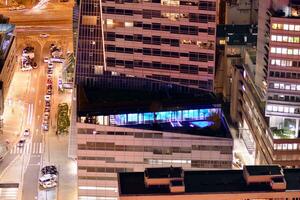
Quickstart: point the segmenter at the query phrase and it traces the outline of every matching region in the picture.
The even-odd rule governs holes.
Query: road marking
[[[36,155],[37,157],[38,155],[43,153],[43,144],[40,142],[35,142],[33,143],[27,143],[23,145],[25,146],[21,147],[17,147],[16,145],[12,148],[10,149],[9,153],[12,154],[31,154],[31,153]]]
[[[40,146],[39,150],[39,154],[42,154],[43,150],[42,152],[43,148],[42,150],[42,143],[40,143],[40,144],[39,148]]]

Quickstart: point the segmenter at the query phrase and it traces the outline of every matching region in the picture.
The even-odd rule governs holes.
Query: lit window
[[[297,90],[300,91],[300,85],[297,85]]]
[[[287,48],[282,48],[282,54],[287,54]]]
[[[289,25],[289,29],[290,31],[294,31],[295,29],[295,25]]]
[[[133,27],[133,22],[125,22],[125,27]]]
[[[283,26],[283,30],[289,30],[289,25],[288,24],[284,24]]]
[[[279,112],[283,112],[284,108],[283,110],[283,106],[279,106],[278,109]]]
[[[285,90],[290,90],[290,85],[285,85]]]
[[[275,59],[271,59],[271,65],[275,65],[276,61]]]
[[[278,112],[278,106],[273,106],[272,109],[272,111],[277,112]]]
[[[272,41],[276,41],[276,35],[272,35],[271,38]]]
[[[274,83],[274,88],[278,89],[279,87],[279,83]]]
[[[291,67],[292,65],[292,61],[287,61],[287,66]]]
[[[300,25],[295,25],[295,31],[300,31]]]
[[[272,111],[272,106],[271,105],[267,105],[267,109],[268,111]]]
[[[276,48],[275,47],[271,47],[271,53],[275,53],[276,52]]]
[[[288,49],[288,55],[292,55],[293,54],[293,50],[292,49]]]
[[[277,24],[277,29],[283,29],[283,24]]]
[[[162,5],[173,6],[179,6],[179,2],[181,1],[177,0],[162,0],[161,3]]]
[[[276,65],[279,66],[280,66],[280,60],[278,59],[276,59]]]
[[[281,66],[286,66],[286,60],[282,60],[281,62]]]
[[[294,91],[296,90],[296,85],[294,84],[291,85],[291,90],[295,90]]]
[[[277,40],[278,42],[282,42],[282,36],[277,36]]]
[[[113,25],[114,24],[113,19],[106,19],[106,24],[109,25]]]
[[[274,23],[272,25],[272,29],[278,29],[278,24]]]
[[[288,41],[288,37],[287,36],[283,36],[283,42],[287,42]]]
[[[277,54],[281,54],[282,50],[282,48],[276,48],[276,52]]]
[[[289,108],[288,107],[284,107],[284,112],[287,113],[289,112]]]
[[[293,43],[293,37],[288,37],[288,42]]]
[[[284,89],[284,84],[280,84],[280,89]]]
[[[295,108],[290,107],[289,110],[290,113],[294,113],[295,112]]]
[[[299,43],[300,42],[299,37],[294,37],[294,43]]]
[[[224,40],[220,40],[219,43],[221,45],[225,45],[226,43],[226,41]]]
[[[293,51],[293,55],[298,55],[299,54],[299,50],[298,49],[294,49]]]

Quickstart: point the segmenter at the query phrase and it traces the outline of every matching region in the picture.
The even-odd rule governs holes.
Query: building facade
[[[14,73],[17,59],[16,46],[16,41],[14,33],[15,26],[10,24],[0,24],[0,70],[1,92],[1,107],[0,111],[1,115],[2,115],[4,107],[4,101],[6,98],[11,81]]]
[[[107,199],[114,200],[118,199],[118,193],[117,172],[130,172],[141,171],[148,167],[181,167],[185,169],[231,169],[233,154],[233,141],[225,119],[223,117],[220,104],[198,104],[204,99],[205,95],[195,99],[190,99],[188,94],[178,93],[178,96],[171,92],[151,93],[139,90],[135,91],[123,89],[119,90],[109,88],[107,91],[96,89],[94,94],[91,90],[85,90],[85,95],[81,95],[83,91],[78,90],[77,96],[87,96],[86,99],[80,98],[77,102],[77,121],[76,128],[78,179],[78,196],[79,200],[92,199]],[[210,98],[209,102],[214,102]]]
[[[129,76],[152,79],[164,82],[170,82],[211,91],[213,90],[214,71],[215,61],[215,40],[216,26],[218,18],[218,1],[214,0],[199,1],[169,0],[108,0],[99,2],[92,0],[81,0],[80,5],[77,56],[76,82],[83,85],[94,86],[98,84],[100,79],[103,79],[108,76]]]

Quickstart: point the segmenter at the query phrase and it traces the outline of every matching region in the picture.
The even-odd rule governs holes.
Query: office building
[[[184,91],[174,93],[174,88],[169,86],[164,88],[161,84],[162,89],[149,90],[117,89],[98,89],[78,88],[77,93],[77,154],[78,176],[78,198],[82,200],[89,199],[108,199],[113,200],[118,198],[117,172],[129,172],[142,171],[148,167],[181,167],[185,169],[232,169],[232,154],[233,142],[218,101],[208,93],[190,94]]]
[[[171,199],[178,200],[186,199],[191,200],[214,200],[218,199],[227,200],[276,200],[280,199],[289,200],[300,200],[300,184],[299,180],[300,174],[300,169],[283,169],[278,166],[261,166],[244,166],[243,170],[220,170],[208,171],[204,170],[198,171],[188,171],[181,168],[148,168],[143,172],[131,172],[119,173],[118,178],[120,189],[119,188],[120,200],[167,200]]]
[[[101,80],[111,76],[126,76],[144,78],[170,83],[169,82],[210,91],[213,91],[214,86],[215,56],[215,38],[216,26],[218,19],[218,0],[201,1],[197,2],[181,0],[108,0],[99,2],[91,0],[82,0],[80,3],[77,54],[76,80],[78,84],[82,84],[88,86],[97,86]],[[121,82],[123,80],[116,79],[114,80]]]
[[[16,41],[14,33],[15,27],[15,26],[11,24],[6,23],[4,24],[0,24],[0,94],[0,108],[0,115],[2,115],[4,107],[4,101],[6,98],[7,94],[15,69],[17,59],[16,46]]]

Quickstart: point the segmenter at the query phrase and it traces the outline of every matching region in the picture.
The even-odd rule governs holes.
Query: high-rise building
[[[271,14],[270,19],[269,42],[266,48],[268,48],[268,61],[267,66],[268,70],[267,81],[268,84],[267,89],[266,116],[269,117],[269,125],[273,132],[275,138],[296,138],[300,137],[299,118],[300,120],[300,40],[300,1],[280,1],[271,8],[270,8],[269,13]]]
[[[177,0],[108,0],[104,1],[82,0],[80,6],[77,57],[76,80],[78,84],[82,84],[90,86],[94,86],[98,84],[100,80],[110,76],[131,76],[156,80],[164,82],[170,82],[191,87],[199,88],[213,92],[214,84],[215,52],[215,40],[216,26],[218,18],[218,0],[193,1]],[[122,81],[117,79],[115,81]]]
[[[172,167],[168,168],[148,168],[143,172],[135,172],[119,173],[118,178],[120,189],[120,200],[171,200],[169,199],[180,200],[184,199],[193,200],[214,200],[218,199],[229,200],[275,200],[279,199],[292,200],[299,200],[300,196],[300,184],[299,179],[300,173],[300,169],[283,169],[278,166],[263,166],[244,166],[243,170],[238,170],[190,171],[179,168]]]
[[[82,200],[91,199],[101,199],[118,200],[118,193],[117,172],[130,172],[141,171],[148,167],[181,167],[185,169],[232,169],[233,141],[219,104],[210,94],[189,94],[183,91],[179,93],[171,92],[173,88],[169,87],[150,92],[146,87],[142,90],[135,90],[123,88],[119,89],[98,89],[78,88],[77,93],[77,122],[76,127],[78,178],[78,199]]]

